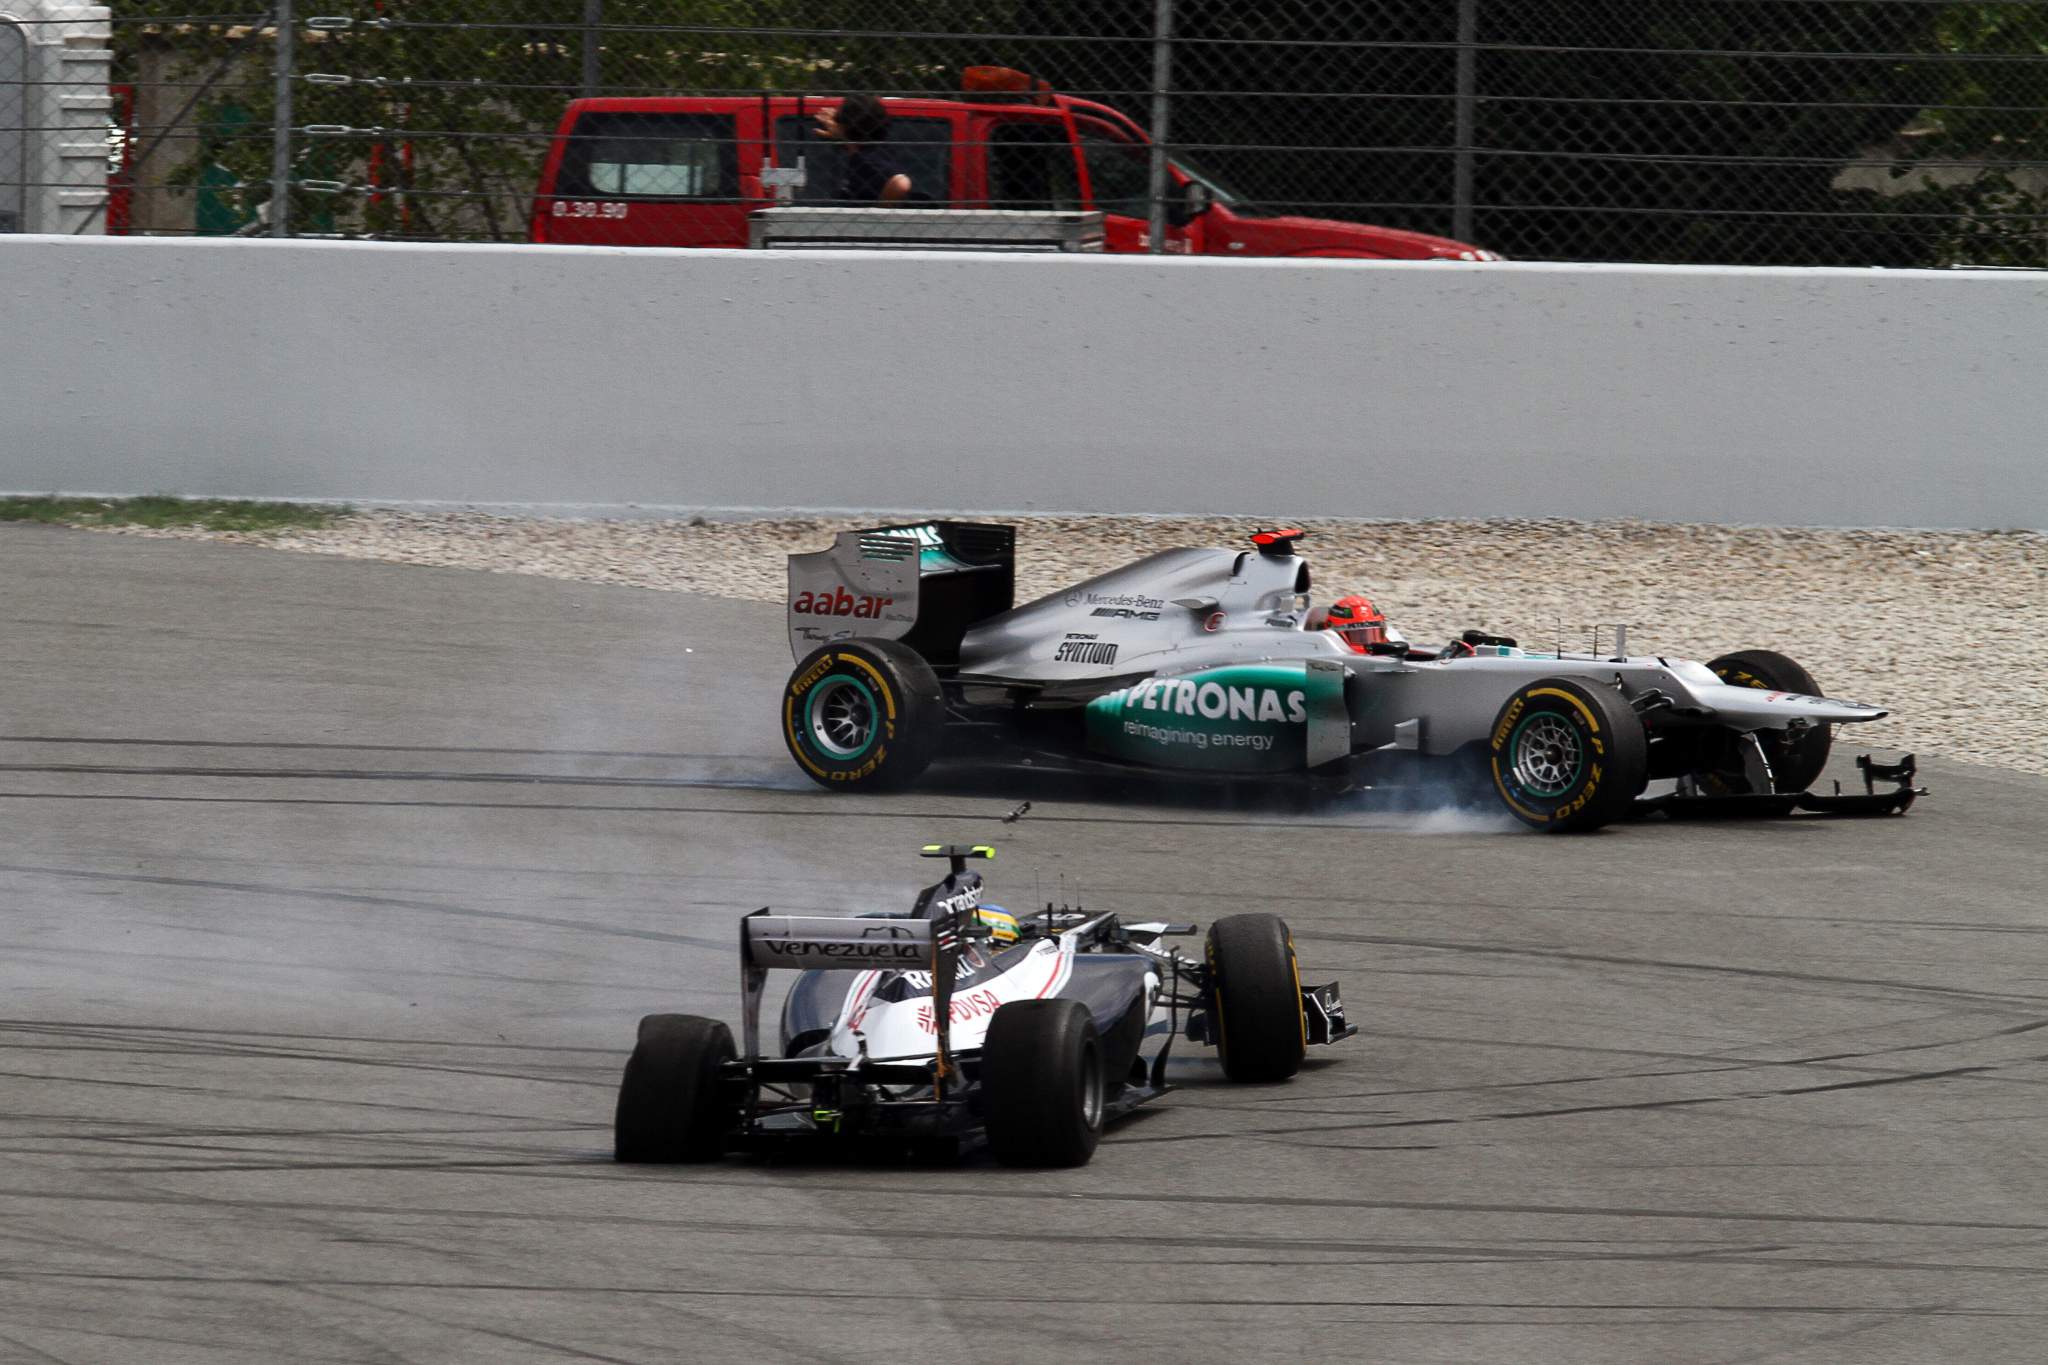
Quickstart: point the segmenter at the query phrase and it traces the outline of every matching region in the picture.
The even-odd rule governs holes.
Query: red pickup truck
[[[544,243],[745,248],[749,214],[777,203],[837,203],[842,145],[816,136],[816,115],[839,100],[795,95],[586,98],[569,104],[545,163],[531,221],[531,241]],[[965,84],[977,97],[888,99],[890,149],[897,166],[910,176],[916,202],[942,208],[1102,211],[1105,249],[1125,253],[1147,249],[1150,149],[1144,131],[1108,105],[1062,95],[1005,68],[969,68]],[[1493,252],[1440,237],[1361,223],[1262,213],[1213,177],[1178,159],[1169,164],[1167,250],[1180,254],[1391,259],[1494,260]],[[791,200],[776,199],[774,182],[801,164],[804,182]]]

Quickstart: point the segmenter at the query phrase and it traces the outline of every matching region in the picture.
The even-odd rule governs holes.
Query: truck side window
[[[888,145],[899,167],[912,181],[912,204],[944,206],[952,201],[951,178],[953,129],[950,119],[891,116],[888,122]],[[806,168],[806,183],[796,194],[797,204],[830,204],[840,201],[844,146],[813,135],[814,116],[779,116],[775,121],[776,164],[782,167],[794,167],[802,157]]]
[[[1150,167],[1148,150],[1140,146],[1083,129],[1082,142],[1096,207],[1105,213],[1144,218],[1149,215]]]
[[[571,133],[554,193],[558,198],[629,198],[732,200],[739,198],[735,120],[729,116],[688,113],[660,114],[590,113],[580,118]]]
[[[987,153],[990,208],[1043,211],[1080,209],[1072,146],[1062,124],[1050,121],[1018,121],[995,124],[989,131]]]

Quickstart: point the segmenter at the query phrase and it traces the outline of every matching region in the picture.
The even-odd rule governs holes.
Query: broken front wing
[[[1869,817],[1903,813],[1928,789],[1916,786],[1916,755],[1908,754],[1895,764],[1879,764],[1866,754],[1855,760],[1864,784],[1864,793],[1843,793],[1840,782],[1833,783],[1833,793],[1814,792],[1726,795],[1669,794],[1637,802],[1635,815],[1663,814],[1672,819],[1708,820],[1781,817],[1803,812],[1840,817]],[[1879,791],[1879,785],[1892,784],[1891,790]]]

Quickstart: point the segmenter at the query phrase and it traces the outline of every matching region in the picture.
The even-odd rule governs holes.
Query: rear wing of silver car
[[[1014,528],[1003,524],[941,521],[841,532],[828,550],[788,556],[787,624],[793,657],[799,661],[819,646],[851,638],[898,639],[936,666],[957,663],[961,636],[973,625],[1014,605]]]

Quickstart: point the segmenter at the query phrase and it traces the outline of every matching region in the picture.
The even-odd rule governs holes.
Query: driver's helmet
[[[990,943],[1000,946],[1007,946],[1019,940],[1019,930],[1016,918],[998,906],[981,905],[976,908],[976,918],[978,923],[989,930]]]
[[[1371,600],[1361,595],[1350,595],[1333,602],[1327,610],[1327,628],[1339,634],[1354,652],[1367,653],[1373,646],[1388,644],[1389,638],[1385,616]]]

